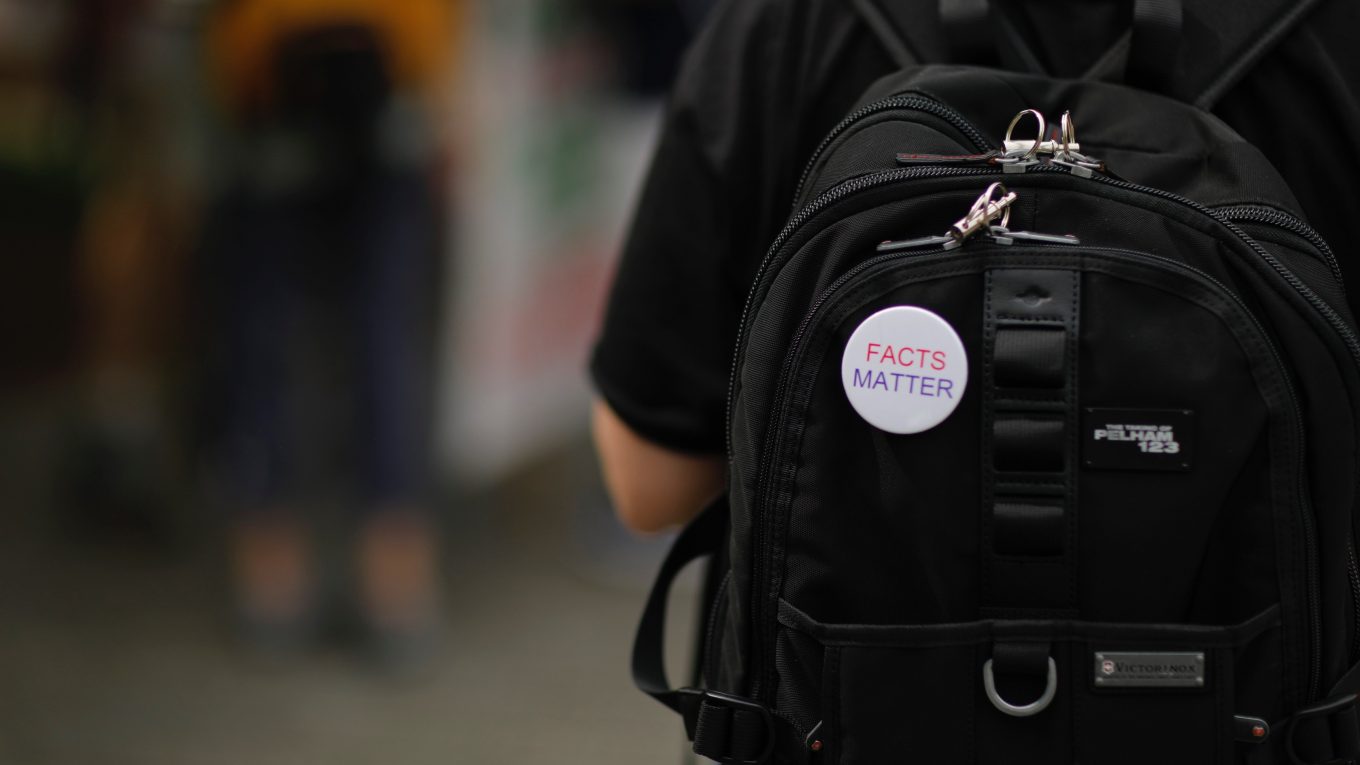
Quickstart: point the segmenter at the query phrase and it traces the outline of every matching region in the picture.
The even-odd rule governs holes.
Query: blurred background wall
[[[574,763],[683,761],[678,719],[631,688],[626,669],[631,632],[666,539],[634,540],[614,525],[588,444],[585,358],[678,56],[710,4],[693,0],[0,0],[0,370],[0,763]],[[692,607],[683,597],[672,618],[673,675],[687,673]]]

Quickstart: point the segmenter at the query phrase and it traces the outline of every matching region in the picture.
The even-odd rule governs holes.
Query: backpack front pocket
[[[793,642],[811,641],[822,649],[819,710],[803,721],[830,762],[853,764],[911,760],[941,765],[1051,765],[1068,762],[1139,765],[1151,762],[1196,764],[1234,762],[1239,745],[1234,742],[1234,715],[1270,718],[1279,710],[1237,707],[1247,699],[1277,697],[1280,691],[1279,608],[1274,606],[1240,624],[1227,626],[1114,624],[1061,621],[986,620],[961,624],[907,625],[824,625],[784,602],[779,620]],[[806,678],[788,677],[791,682],[806,686]]]

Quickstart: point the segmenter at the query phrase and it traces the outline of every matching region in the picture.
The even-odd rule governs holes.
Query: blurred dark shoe
[[[426,664],[433,656],[439,644],[439,604],[437,580],[438,564],[437,536],[427,514],[411,508],[387,508],[376,513],[361,530],[358,545],[359,605],[368,635],[371,656],[380,668],[396,672],[409,672]]]
[[[297,653],[307,647],[316,636],[316,608],[309,543],[299,524],[281,512],[257,513],[236,524],[232,531],[231,550],[233,585],[235,590],[237,630],[248,646],[265,655],[284,655]]]

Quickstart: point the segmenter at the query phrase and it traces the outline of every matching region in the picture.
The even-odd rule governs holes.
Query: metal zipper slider
[[[1030,231],[1010,231],[1003,227],[991,227],[986,235],[995,243],[1001,245],[1011,245],[1017,241],[1047,244],[1077,245],[1081,242],[1076,236],[1068,234],[1048,234]]]
[[[956,241],[953,236],[945,235],[928,236],[904,240],[893,240],[885,241],[876,246],[876,250],[881,253],[889,253],[925,247],[935,247],[946,246]]]

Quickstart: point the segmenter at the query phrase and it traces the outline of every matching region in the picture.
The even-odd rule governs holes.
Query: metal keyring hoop
[[[1063,157],[1067,158],[1071,156],[1071,151],[1069,147],[1078,145],[1076,141],[1074,123],[1071,117],[1070,111],[1066,111],[1062,114],[1061,121],[1061,148]]]
[[[974,203],[970,209],[968,218],[979,216],[985,216],[988,208],[994,200],[998,201],[1007,195],[1008,190],[1003,183],[998,181],[990,184],[983,193]],[[1011,211],[1009,205],[1003,209],[1002,217],[998,227],[1004,228],[1008,226]]]
[[[1038,128],[1037,137],[1028,151],[1021,158],[1025,160],[1031,160],[1037,157],[1041,144],[1045,140],[1047,131],[1047,124],[1043,114],[1034,109],[1027,109],[1018,113],[1011,121],[1006,131],[1004,141],[1009,142],[1013,141],[1012,135],[1014,130],[1026,115],[1033,115],[1037,123]]]

